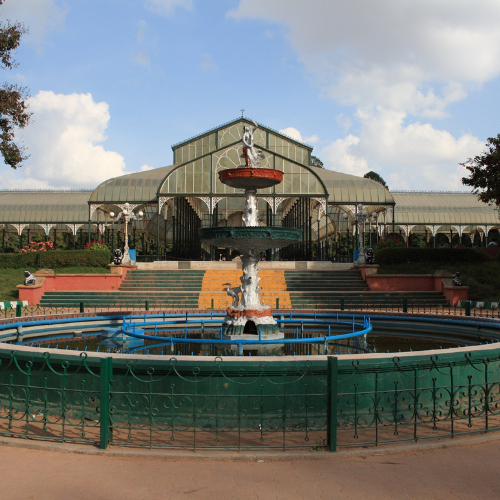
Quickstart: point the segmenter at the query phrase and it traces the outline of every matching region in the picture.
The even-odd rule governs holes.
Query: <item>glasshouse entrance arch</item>
[[[131,229],[131,249],[137,245],[152,259],[218,259],[231,257],[231,250],[219,249],[199,240],[199,229],[203,227],[226,226],[240,226],[244,203],[244,191],[220,183],[219,172],[242,165],[243,146],[241,140],[243,127],[254,123],[245,118],[241,118],[173,146],[174,165],[108,180],[96,189],[89,200],[89,219],[107,227],[110,232],[114,226],[110,222],[109,214],[118,210],[127,202],[145,214]],[[338,252],[340,235],[346,234],[348,244],[354,246],[357,225],[342,218],[341,213],[353,214],[360,203],[369,208],[370,213],[393,214],[394,201],[388,190],[374,181],[310,166],[312,147],[259,124],[254,134],[255,145],[263,152],[260,167],[281,170],[284,174],[284,182],[274,187],[258,190],[259,225],[296,227],[303,229],[303,240],[284,250],[267,251],[267,259],[309,260],[333,258]]]

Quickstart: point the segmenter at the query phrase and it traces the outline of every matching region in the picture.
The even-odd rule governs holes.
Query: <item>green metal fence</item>
[[[206,362],[202,360],[180,361],[174,358],[166,361],[126,360],[108,357],[66,356],[21,352],[0,352],[0,397],[3,410],[0,414],[0,434],[4,435],[99,445],[104,449],[108,445],[180,448],[184,449],[219,448],[229,449],[323,447],[327,444],[329,390],[324,363],[287,361],[275,363],[222,362],[221,358]]]
[[[427,356],[412,356],[381,359],[363,359],[340,363],[338,372],[337,421],[337,432],[339,444],[346,446],[359,445],[364,446],[385,443],[433,439],[500,429],[500,352],[498,348],[491,349],[457,350],[458,352]]]
[[[339,357],[286,360],[279,359],[245,360],[158,358],[77,354],[7,346],[0,348],[0,435],[88,444],[105,448],[111,445],[153,448],[200,449],[292,449],[296,448],[336,450],[338,446],[368,446],[388,443],[434,439],[500,429],[500,349],[492,345],[436,355]]]
[[[303,307],[293,309],[297,311],[309,311],[313,310],[324,311],[366,312],[371,311],[415,313],[419,314],[428,313],[447,315],[500,318],[500,309],[494,308],[482,307],[483,303],[475,303],[476,307],[472,307],[470,302],[465,301],[459,306],[446,305],[432,300],[393,299],[389,298],[371,303],[366,300],[349,298],[345,297],[339,300],[337,305],[328,304],[323,307],[317,303],[314,308]],[[171,310],[158,301],[148,300],[133,304],[111,303],[106,304],[78,302],[57,306],[46,306],[34,305],[23,307],[19,306],[7,307],[0,311],[0,318],[69,314],[77,312],[84,313],[101,313],[109,311],[160,311]],[[174,308],[179,311],[193,311],[193,308],[185,307]]]

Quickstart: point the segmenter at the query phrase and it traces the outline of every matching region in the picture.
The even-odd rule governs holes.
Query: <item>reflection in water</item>
[[[373,331],[368,334],[365,342],[364,336],[340,340],[333,344],[308,344],[296,343],[261,346],[252,345],[244,346],[243,356],[254,356],[337,355],[367,352],[392,353],[410,351],[418,351],[436,349],[444,349],[461,346],[479,344],[471,337],[465,342],[464,337],[444,340],[442,333],[434,332],[430,329],[426,330],[424,336],[421,329],[412,333],[406,327],[404,333],[398,333],[393,330],[389,331],[375,327]],[[93,352],[117,352],[156,355],[176,356],[180,355],[207,356],[234,356],[238,354],[238,346],[190,343],[184,344],[175,344],[146,340],[142,346],[135,343],[121,343],[114,340],[112,346],[107,339],[96,338],[91,340],[79,340],[59,343],[52,341],[33,344],[48,347]],[[286,339],[316,337],[325,335],[325,330],[306,331],[288,330],[283,330]],[[221,337],[219,329],[210,330],[205,329],[195,334],[190,333],[191,338],[216,339]],[[158,335],[184,337],[184,331],[158,331]],[[433,338],[433,334],[439,339]]]

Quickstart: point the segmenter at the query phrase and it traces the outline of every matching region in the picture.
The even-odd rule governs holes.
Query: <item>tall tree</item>
[[[367,173],[362,177],[367,178],[373,180],[381,184],[385,187],[388,188],[388,187],[385,181],[380,175],[373,171],[371,171]]]
[[[28,125],[31,117],[27,102],[29,95],[27,88],[5,82],[0,87],[0,151],[6,164],[17,170],[28,157],[24,146],[15,142],[15,132],[17,128],[23,128]],[[27,28],[21,23],[12,23],[8,20],[0,24],[0,69],[11,69],[19,65],[12,56],[20,43],[21,36],[28,32]],[[5,0],[0,0],[1,6]]]
[[[315,156],[311,156],[311,158],[310,165],[314,167],[323,168],[324,168],[323,163],[320,159]]]
[[[488,150],[476,156],[472,159],[470,158],[465,162],[459,164],[467,169],[470,173],[469,177],[461,178],[464,185],[473,187],[473,192],[478,195],[479,199],[487,203],[494,203],[500,207],[500,134],[495,138],[488,138],[486,146]]]

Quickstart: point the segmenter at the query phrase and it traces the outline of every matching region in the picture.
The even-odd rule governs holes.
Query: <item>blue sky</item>
[[[172,163],[171,145],[239,116],[243,107],[247,117],[312,144],[327,168],[360,176],[372,169],[384,177],[391,189],[463,190],[460,179],[466,172],[458,163],[483,151],[486,139],[499,133],[500,2],[451,0],[349,0],[6,0],[0,8],[0,18],[23,21],[31,29],[17,52],[18,68],[3,72],[7,81],[29,87],[34,123],[19,133],[32,156],[18,172],[1,165],[0,188],[93,188],[110,177]]]

